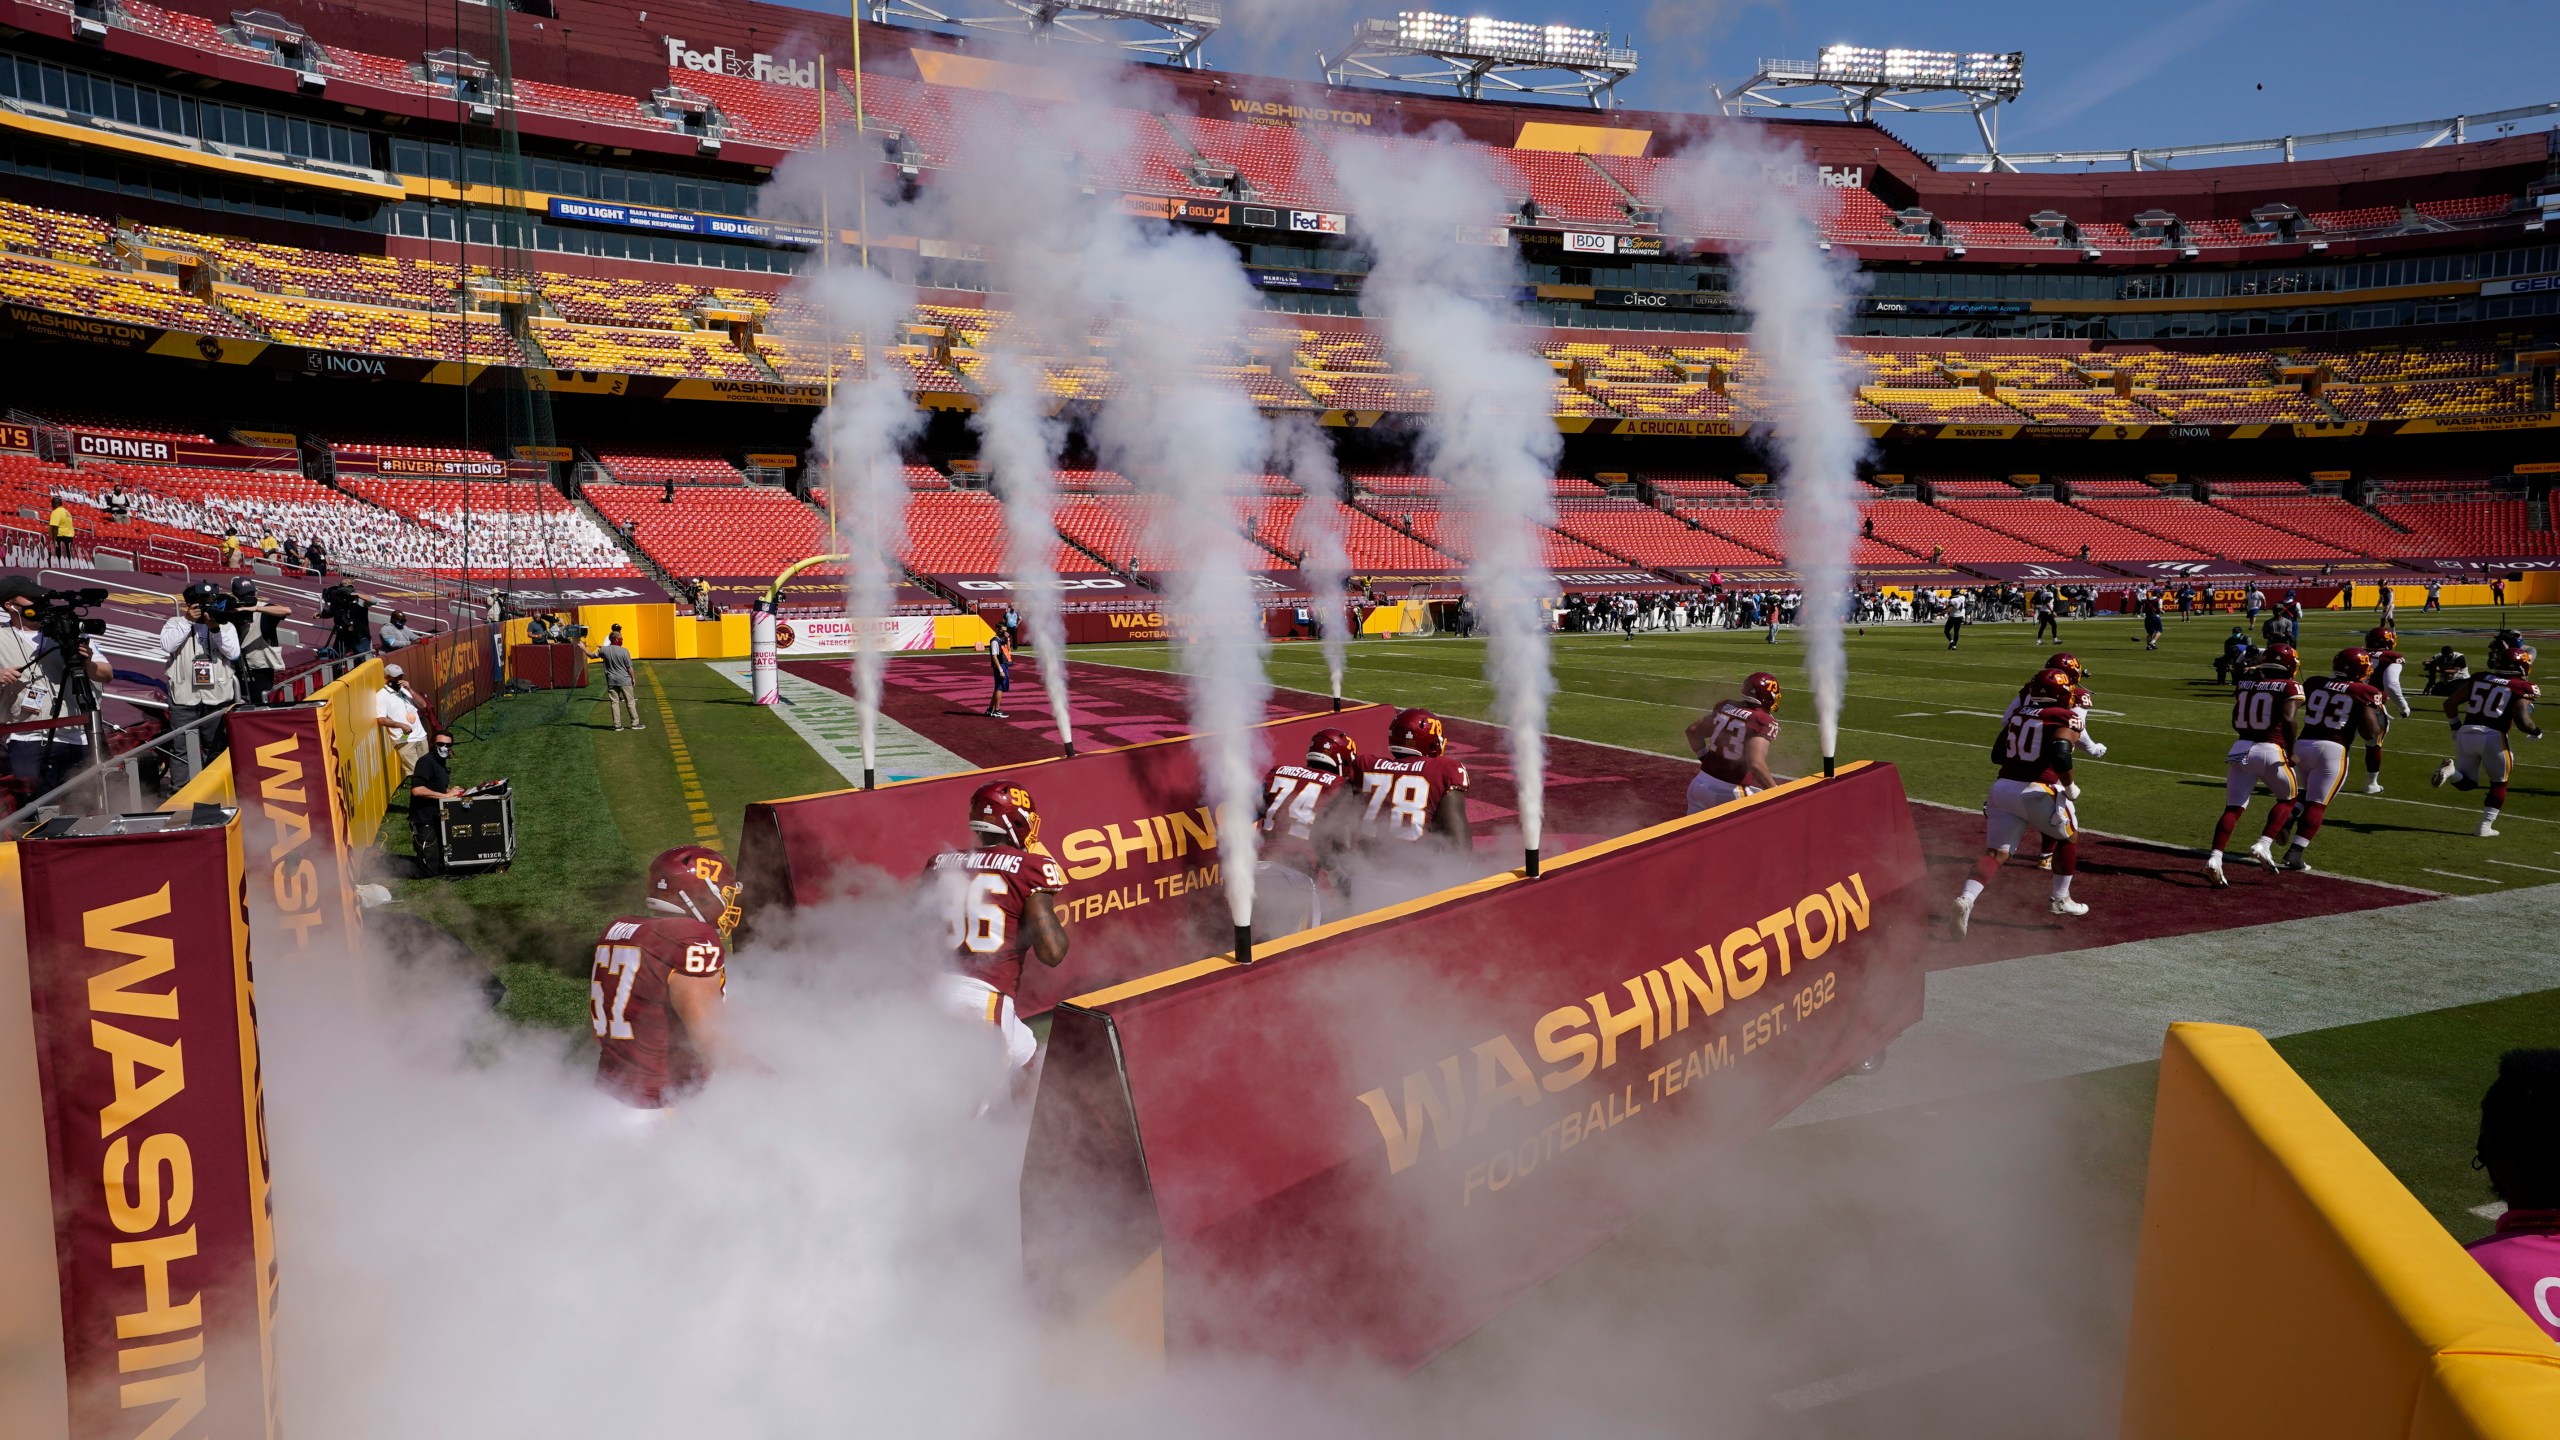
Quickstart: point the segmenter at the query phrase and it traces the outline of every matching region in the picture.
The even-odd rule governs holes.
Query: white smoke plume
[[[1308,496],[1297,513],[1296,538],[1302,547],[1300,566],[1312,593],[1310,610],[1315,619],[1332,698],[1343,697],[1350,624],[1345,601],[1350,571],[1341,505],[1342,483],[1331,444],[1313,420],[1293,414],[1275,428],[1283,468]]]
[[[1070,433],[1049,411],[1046,375],[1050,362],[1071,366],[1084,358],[1101,317],[1099,297],[1062,268],[1061,259],[1087,249],[1111,218],[1103,193],[1087,182],[1098,163],[1088,156],[1116,154],[1129,146],[1127,110],[1079,105],[1071,125],[1020,124],[1001,107],[982,105],[958,110],[954,143],[964,163],[940,174],[923,201],[924,218],[983,257],[989,286],[1000,295],[1008,318],[986,341],[985,397],[973,420],[1006,516],[1007,567],[1037,658],[1040,676],[1064,744],[1074,742],[1055,561],[1055,471]],[[1077,88],[1108,88],[1108,70],[1078,78]]]
[[[1799,619],[1815,701],[1821,754],[1834,757],[1846,673],[1842,626],[1859,517],[1857,468],[1870,443],[1854,414],[1856,375],[1838,337],[1859,287],[1855,261],[1823,252],[1818,233],[1823,187],[1782,183],[1809,170],[1799,152],[1770,150],[1749,130],[1734,130],[1669,166],[1679,204],[1691,214],[1721,217],[1734,234],[1738,302],[1750,313],[1749,345],[1761,372],[1758,401],[1774,423],[1773,446],[1785,501],[1783,520],[1788,559],[1804,591]]]
[[[785,292],[782,309],[794,348],[825,356],[832,397],[813,429],[814,450],[828,477],[828,501],[846,563],[846,607],[855,632],[855,674],[862,760],[866,777],[874,773],[877,724],[885,662],[884,623],[892,612],[905,540],[904,446],[923,426],[907,376],[887,352],[899,343],[916,298],[913,288],[868,265],[864,247],[830,243]],[[793,154],[760,197],[761,209],[807,223],[842,225],[862,216],[874,231],[897,226],[895,197],[879,191],[876,153],[857,143]],[[845,363],[852,349],[859,349],[859,366]]]
[[[1006,525],[1006,565],[1034,650],[1038,671],[1063,744],[1072,749],[1074,739],[1055,558],[1059,537],[1054,525],[1055,467],[1063,441],[1062,428],[1044,413],[1042,373],[1038,361],[1009,346],[999,346],[987,366],[994,387],[974,419],[992,475],[1001,494]]]
[[[1248,476],[1258,476],[1271,447],[1266,425],[1234,373],[1248,320],[1258,309],[1232,249],[1212,236],[1128,224],[1099,232],[1111,241],[1085,253],[1081,265],[1119,301],[1113,353],[1122,389],[1101,415],[1095,438],[1104,461],[1128,474],[1150,498],[1150,545],[1177,564],[1166,573],[1206,791],[1217,818],[1222,879],[1235,925],[1251,923],[1262,764],[1258,731],[1269,697],[1268,644],[1250,571],[1267,567],[1241,532],[1237,509]]]
[[[1427,469],[1456,490],[1451,510],[1466,557],[1468,590],[1483,631],[1498,723],[1505,727],[1517,778],[1522,844],[1538,849],[1542,830],[1547,709],[1553,686],[1546,601],[1553,591],[1542,535],[1553,518],[1553,479],[1562,441],[1554,422],[1554,369],[1537,349],[1539,335],[1513,301],[1522,273],[1509,247],[1463,242],[1461,228],[1498,227],[1510,205],[1483,161],[1468,148],[1438,140],[1343,143],[1332,158],[1375,264],[1363,290],[1363,308],[1379,320],[1398,362],[1432,394],[1421,457]]]

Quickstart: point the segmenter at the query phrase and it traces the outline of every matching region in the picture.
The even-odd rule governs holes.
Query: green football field
[[[1417,1404],[1523,1379],[1569,1393],[1583,1346],[1661,1355],[1662,1394],[1617,1397],[1667,1432],[1818,1437],[1910,1433],[1914,1414],[1944,1414],[1955,1433],[2028,1437],[2081,1432],[2111,1408],[2144,1181],[2160,1016],[2191,1019],[2243,1001],[2268,976],[2308,974],[2328,1003],[2263,1025],[2289,1062],[2459,1239],[2485,1232],[2486,1183],[2469,1165],[2479,1097],[2505,1048],[2560,1045],[2560,951],[2538,922],[2560,876],[2560,802],[2541,748],[2525,743],[2500,838],[2476,839],[2477,798],[2426,787],[2448,733],[2425,709],[2395,727],[2381,797],[2342,793],[2313,855],[2321,870],[2462,898],[1946,970],[1931,978],[1932,1017],[1999,1000],[2001,985],[2069,985],[2093,1012],[2124,1006],[2135,1045],[2071,1059],[2033,1078],[1955,1093],[1917,1094],[1922,1066],[1894,1061],[1855,1104],[1807,1111],[1728,1155],[1682,1202],[1662,1205],[1428,1366],[1401,1396]],[[394,883],[398,912],[448,933],[503,980],[508,1015],[585,1039],[587,947],[605,919],[630,907],[648,854],[711,833],[731,847],[746,802],[843,786],[842,776],[786,723],[702,661],[643,663],[647,732],[615,734],[590,693],[507,698],[470,718],[456,769],[465,782],[507,773],[518,781],[520,860],[508,875]],[[2156,653],[2122,619],[2067,624],[2062,643],[2089,663],[2106,759],[2081,762],[2084,823],[2117,834],[2200,848],[2220,808],[2227,703],[2210,670],[2228,619],[2172,622]],[[2026,624],[1975,625],[1952,653],[1934,627],[1887,626],[1852,635],[1840,756],[1894,761],[1915,798],[1971,809],[1981,802],[1997,713],[2048,652]],[[1679,756],[1684,723],[1757,667],[1777,671],[1788,687],[1778,768],[1791,773],[1817,764],[1811,701],[1793,633],[1685,633],[1555,638],[1556,734]],[[1354,698],[1489,718],[1480,643],[1437,638],[1357,643],[1345,689]],[[2401,647],[2415,658],[2448,641],[2480,662],[2495,611],[2406,616]],[[2362,633],[2366,618],[2322,613],[2308,621],[2303,650],[2313,668]],[[1326,682],[1318,648],[1288,643],[1270,655],[1274,683],[1319,692]],[[1088,646],[1074,660],[1162,670],[1173,662],[1164,646]],[[1759,1396],[1744,1412],[1701,1418],[1684,1408],[1696,1393]],[[2560,609],[2507,611],[2527,632],[2560,628]],[[395,856],[408,848],[398,811],[382,837]],[[2466,972],[2493,967],[2506,978],[2465,990]]]
[[[1935,626],[1883,625],[1847,635],[1848,683],[1839,739],[1840,758],[1893,761],[1913,797],[1973,809],[1982,803],[1999,715],[2026,677],[2056,648],[2072,650],[2088,666],[2095,707],[2090,726],[2109,754],[2079,764],[2081,823],[2092,830],[2203,849],[2223,805],[2223,757],[2230,742],[2228,689],[2214,682],[2212,664],[2233,618],[2171,619],[2158,650],[2145,651],[2138,625],[2122,618],[2066,622],[2059,648],[2022,623],[1970,625],[1953,651]],[[2529,632],[2560,628],[2560,607],[2403,612],[2399,635],[2413,715],[2396,720],[2385,751],[2383,795],[2365,796],[2360,757],[2313,850],[2316,869],[2450,894],[2491,893],[2560,878],[2560,739],[2547,751],[2521,739],[2501,837],[2477,839],[2479,795],[2428,788],[2428,773],[2451,751],[2438,700],[2423,696],[2419,660],[2449,642],[2478,668],[2499,620]],[[1782,629],[1773,645],[1758,630],[1556,636],[1554,733],[1637,749],[1681,756],[1683,726],[1758,668],[1777,673],[1788,690],[1774,765],[1782,775],[1809,771],[1819,763],[1812,699],[1797,634]],[[1357,698],[1491,719],[1480,641],[1440,639],[1361,642],[1353,646],[1344,689]],[[2371,615],[2318,612],[2306,618],[2301,645],[2306,674],[2325,671],[2336,649],[2361,641]],[[1321,692],[1328,684],[1318,648],[1296,643],[1276,647],[1269,666],[1275,683]],[[1073,658],[1161,668],[1170,662],[1163,646],[1080,646]]]

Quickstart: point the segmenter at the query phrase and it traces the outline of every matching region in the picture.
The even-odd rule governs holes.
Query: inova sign
[[[668,66],[703,73],[725,74],[809,90],[818,88],[816,59],[799,61],[783,60],[764,53],[745,55],[721,45],[706,51],[691,50],[681,38],[664,35]]]

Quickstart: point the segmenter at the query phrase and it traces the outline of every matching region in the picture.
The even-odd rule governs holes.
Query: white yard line
[[[2427,873],[2491,885],[2502,885],[2506,882],[2490,877],[2480,877],[2428,867],[2420,867]]]
[[[782,703],[769,708],[850,784],[862,783],[858,706],[851,698],[787,671],[779,676]],[[875,761],[881,782],[952,773],[980,768],[883,714],[875,732]],[[709,667],[752,695],[752,684],[747,661],[709,661]]]

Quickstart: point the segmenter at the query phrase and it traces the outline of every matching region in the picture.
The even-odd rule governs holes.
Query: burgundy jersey
[[[1756,736],[1774,742],[1781,726],[1766,708],[1746,700],[1735,699],[1720,702],[1711,713],[1712,720],[1700,759],[1700,769],[1706,774],[1729,785],[1748,784],[1747,742]]]
[[[725,946],[716,928],[687,916],[623,916],[609,923],[594,948],[591,972],[591,1024],[599,1043],[597,1085],[635,1108],[660,1108],[701,1083],[707,1070],[672,1002],[671,976],[713,977],[725,990]]]
[[[2395,649],[2385,649],[2370,652],[2374,675],[2380,675],[2390,667],[2405,663],[2405,656]]]
[[[1029,938],[1025,915],[1031,893],[1056,893],[1067,885],[1067,875],[1053,858],[1006,845],[938,855],[932,864],[937,879],[952,879],[950,930],[958,972],[989,984],[1007,997],[1016,997]]]
[[[1259,826],[1263,832],[1262,853],[1265,858],[1313,875],[1318,860],[1313,839],[1320,817],[1351,793],[1339,774],[1293,764],[1273,766],[1264,780],[1264,807]]]
[[[2022,701],[2011,705],[1992,753],[2001,779],[2047,784],[2060,783],[2069,759],[2069,743],[2064,737],[2077,721],[2073,710],[2061,706],[2032,707]]]
[[[1367,763],[1363,783],[1365,832],[1371,837],[1415,841],[1424,838],[1446,795],[1453,791],[1464,793],[1469,784],[1465,766],[1453,757],[1445,755],[1430,757],[1395,757]]]
[[[2447,712],[2460,726],[2483,726],[2504,734],[2511,733],[2523,718],[2522,712],[2526,706],[2538,703],[2539,689],[2528,677],[2484,674],[2472,677],[2464,688],[2447,699]]]
[[[2361,737],[2361,718],[2368,709],[2382,705],[2381,690],[2366,682],[2346,680],[2333,675],[2316,679],[2304,688],[2306,696],[2299,739],[2348,744]]]
[[[2301,685],[2288,677],[2241,680],[2235,692],[2232,715],[2232,728],[2240,739],[2251,742],[2284,743],[2283,725],[2290,703],[2304,695]]]

